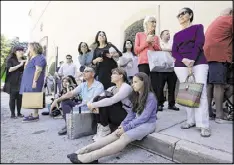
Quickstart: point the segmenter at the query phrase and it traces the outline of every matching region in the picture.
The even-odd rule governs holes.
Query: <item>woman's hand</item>
[[[52,111],[56,106],[58,109],[58,100],[56,98],[51,105],[50,110],[51,113]]]
[[[87,105],[88,109],[92,111],[93,107],[92,108],[92,103],[87,103]]]
[[[110,53],[108,53],[107,52],[106,57],[111,58],[114,56]]]
[[[99,62],[103,62],[103,58],[99,57],[95,59],[95,64]]]
[[[146,40],[149,44],[150,43],[154,41],[154,39],[153,35],[148,35]]]
[[[192,67],[193,66],[195,61],[194,60],[186,59],[188,58],[183,58],[182,62],[188,67]]]
[[[93,108],[92,111],[92,113],[97,114],[99,114],[99,108]]]
[[[120,137],[125,131],[124,130],[122,126],[119,126],[117,130],[116,131],[116,135]]]
[[[22,60],[19,65],[19,67],[24,66],[24,65],[26,61],[27,60]]]

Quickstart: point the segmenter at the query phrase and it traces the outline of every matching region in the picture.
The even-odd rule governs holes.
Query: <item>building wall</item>
[[[185,7],[189,7],[194,10],[194,24],[200,23],[204,25],[205,28],[219,15],[220,11],[227,7],[231,7],[233,1],[213,1],[209,2],[201,1],[183,1],[179,2],[147,1],[136,2],[130,1],[101,1],[97,2],[85,1],[37,1],[31,11],[32,28],[31,35],[31,40],[40,41],[44,36],[48,36],[48,54],[47,58],[49,66],[53,61],[54,63],[56,54],[55,49],[57,45],[59,48],[59,61],[65,60],[66,54],[72,54],[75,64],[79,65],[77,58],[78,54],[77,49],[79,42],[84,41],[90,45],[94,41],[97,31],[101,30],[106,32],[108,40],[117,46],[121,50],[123,42],[125,29],[134,22],[143,18],[147,15],[155,15],[157,19],[157,36],[160,31],[166,29],[170,30],[172,35],[180,29],[176,16],[181,8]],[[43,24],[43,31],[41,31],[41,24]]]

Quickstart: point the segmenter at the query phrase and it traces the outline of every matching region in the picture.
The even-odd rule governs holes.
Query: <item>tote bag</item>
[[[148,50],[147,54],[148,58],[149,65],[151,73],[152,72],[173,72],[174,70],[174,60],[170,53],[165,51],[156,51]]]

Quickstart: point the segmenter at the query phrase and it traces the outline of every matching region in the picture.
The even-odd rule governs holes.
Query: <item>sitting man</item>
[[[82,104],[85,105],[81,107],[81,110],[86,110],[88,109],[87,104],[88,102],[92,102],[93,98],[101,94],[104,90],[104,88],[102,84],[94,79],[95,73],[94,69],[90,67],[86,67],[83,73],[84,75],[83,77],[86,82],[84,82],[78,85],[75,89],[56,99],[54,101],[51,106],[50,111],[55,107],[56,107],[59,102],[61,102],[65,121],[66,123],[66,114],[71,112],[71,110],[78,104],[75,102],[71,101],[71,98],[73,98],[77,96],[78,95],[80,95],[82,99]],[[67,131],[66,125],[62,130],[57,133],[60,135],[64,135],[68,132]]]

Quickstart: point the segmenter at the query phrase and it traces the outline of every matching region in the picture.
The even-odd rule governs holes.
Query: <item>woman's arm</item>
[[[14,72],[15,71],[24,65],[24,62],[22,62],[19,64],[15,66],[12,66],[11,62],[10,61],[7,67],[9,67],[9,71],[8,69],[9,72]]]
[[[92,63],[93,55],[93,53],[95,52],[91,51],[89,52],[88,52],[85,62],[85,64],[83,65],[87,66],[91,64]]]
[[[93,53],[93,55],[92,64],[96,65],[97,63],[96,59],[98,58],[97,49],[95,49]]]
[[[109,47],[113,47],[117,52],[114,56],[115,57],[121,57],[122,55],[122,54],[118,49],[117,47],[112,44],[110,44],[111,46]]]
[[[141,53],[143,50],[149,46],[148,42],[146,40],[142,41],[141,40],[141,34],[143,33],[137,33],[135,39],[135,41],[134,50],[137,55]]]
[[[121,123],[120,125],[123,127],[126,125],[136,117],[136,114],[131,110],[130,110],[125,118]]]
[[[83,66],[85,65],[85,62],[86,58],[84,54],[83,55],[79,55],[78,58],[80,65]]]
[[[123,84],[117,93],[113,96],[112,97],[103,99],[97,102],[92,103],[92,107],[94,108],[105,107],[110,106],[116,103],[117,103],[122,100],[129,96],[131,94],[132,90],[131,86],[124,84]]]
[[[36,67],[34,75],[33,82],[37,82],[38,78],[39,78],[41,73],[45,67],[46,65],[46,61],[44,57],[39,57],[41,58],[35,59],[35,69]]]
[[[123,128],[125,132],[138,126],[145,123],[146,122],[147,122],[152,114],[152,112],[156,109],[157,105],[157,102],[153,95],[151,95],[148,99],[146,103],[145,107],[141,115],[138,117],[134,119],[127,124],[123,126]]]
[[[156,35],[155,42],[153,42],[153,46],[152,44],[154,50],[156,51],[160,51],[161,49],[159,41],[159,39]]]
[[[177,44],[176,39],[176,34],[173,39],[172,51],[172,55],[175,59],[177,61],[182,62],[183,58],[183,56],[181,56],[178,52]]]
[[[195,37],[195,41],[194,48],[192,50],[192,55],[187,58],[194,61],[196,61],[196,60],[200,53],[203,48],[205,40],[204,29],[203,25],[196,25],[198,26],[195,35],[194,33]]]

